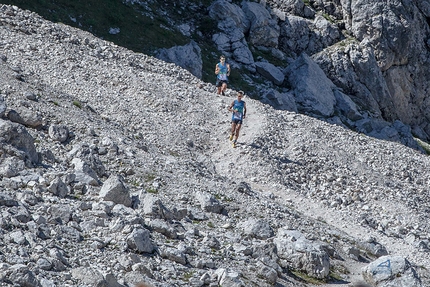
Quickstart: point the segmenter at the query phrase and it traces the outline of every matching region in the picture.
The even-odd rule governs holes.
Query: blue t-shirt
[[[245,103],[243,100],[239,102],[238,100],[234,100],[234,104],[232,110],[233,108],[232,120],[242,120],[243,118],[244,109]]]
[[[220,80],[227,81],[227,74],[228,70],[227,65],[225,62],[223,66],[221,63],[218,63],[219,72],[217,76],[218,79]]]

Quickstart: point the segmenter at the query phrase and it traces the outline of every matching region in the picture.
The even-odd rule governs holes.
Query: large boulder
[[[286,53],[291,54],[294,56],[304,53],[311,55],[321,51],[325,48],[334,44],[341,39],[341,33],[338,27],[330,22],[322,16],[317,16],[313,21],[292,15],[286,17],[285,21],[280,24],[280,32],[279,45],[280,49]]]
[[[130,207],[132,204],[132,202],[128,188],[125,185],[121,176],[115,175],[111,175],[104,183],[100,190],[99,197],[105,201],[111,201],[117,204],[122,204],[125,206]]]
[[[238,224],[238,227],[242,227],[244,234],[255,238],[264,240],[274,236],[274,232],[272,228],[269,223],[265,220],[261,219],[256,219],[252,218]]]
[[[93,186],[97,186],[99,185],[99,181],[98,177],[96,173],[87,162],[79,158],[73,158],[72,163],[74,167],[75,173],[75,177],[76,175],[75,181],[84,184],[92,185]]]
[[[16,157],[25,162],[27,166],[32,166],[35,164],[39,163],[39,155],[36,150],[33,137],[29,134],[25,127],[19,124],[14,123],[0,119],[0,150],[5,148],[9,149],[7,154],[16,156]]]
[[[147,193],[142,200],[143,204],[141,208],[141,213],[147,217],[163,219],[168,220],[170,220],[174,218],[174,214],[168,209],[158,197],[150,193]]]
[[[244,1],[242,8],[247,18],[251,24],[249,32],[249,43],[255,46],[277,47],[280,33],[280,29],[275,19],[272,18],[268,10],[262,4],[254,2],[250,2]]]
[[[222,212],[224,208],[222,204],[212,195],[208,193],[204,192],[197,192],[195,198],[196,196],[196,199],[199,203],[202,209],[203,210],[207,212],[216,213],[222,213]]]
[[[374,56],[371,48],[355,43],[349,43],[342,47],[334,47],[327,49],[320,53],[313,55],[313,59],[321,68],[330,80],[355,102],[360,109],[368,111],[372,117],[381,117],[383,113],[382,110],[387,108],[392,102],[389,97],[389,93],[385,81]]]
[[[365,280],[373,286],[380,287],[422,287],[421,281],[416,272],[409,261],[403,257],[399,256],[382,256],[368,265],[362,268],[362,275]]]
[[[283,84],[285,76],[279,68],[272,64],[267,62],[256,62],[255,64],[257,72],[267,79],[273,82],[274,84],[279,86]]]
[[[273,89],[269,89],[261,92],[262,93],[262,97],[261,102],[270,105],[276,109],[283,110],[291,111],[297,113],[298,111],[296,103],[294,98],[294,94],[292,92],[282,93],[279,92]]]
[[[69,135],[69,130],[67,126],[63,125],[51,125],[50,127],[49,125],[48,133],[51,139],[62,143],[66,141],[68,139]]]
[[[202,70],[203,64],[201,54],[201,49],[195,41],[191,40],[189,44],[182,46],[177,46],[167,49],[162,49],[158,51],[156,57],[162,60],[170,63],[174,63],[179,66],[189,71],[195,76],[200,79],[202,78]]]
[[[71,274],[73,278],[81,281],[82,282],[91,286],[108,286],[102,274],[98,271],[90,267],[79,267],[71,269]]]
[[[285,69],[285,74],[295,98],[296,103],[299,111],[324,116],[329,116],[333,115],[336,101],[334,93],[335,86],[326,76],[322,70],[310,57],[305,54],[303,54],[298,58]]]
[[[249,49],[247,41],[245,38],[245,34],[250,30],[250,22],[241,7],[223,0],[216,0],[209,8],[209,16],[216,21],[219,29],[222,32],[214,34],[212,38],[219,50],[228,56],[232,56],[233,60],[246,65],[251,65],[250,69],[255,69],[253,65],[254,61],[252,53]]]
[[[128,248],[138,253],[151,253],[153,252],[155,248],[150,238],[150,232],[146,229],[142,228],[138,228],[133,230],[131,234],[127,237],[127,244]]]
[[[41,115],[34,112],[29,109],[25,108],[21,108],[19,111],[11,110],[7,113],[7,118],[13,122],[15,122],[24,125],[28,127],[35,128],[41,127],[43,123]]]
[[[284,267],[291,267],[294,269],[304,272],[313,278],[324,279],[329,275],[330,267],[329,256],[322,246],[322,245],[316,242],[313,242],[305,238],[303,234],[296,230],[291,230],[280,228],[274,240],[280,260],[280,265]]]
[[[243,34],[244,33],[249,30],[250,23],[246,16],[244,12],[240,7],[225,0],[218,0],[213,2],[209,8],[209,16],[213,19],[218,22],[219,28],[221,28],[220,25],[224,25],[223,22],[226,21],[232,21],[231,25],[227,26],[232,29],[239,28]],[[228,34],[231,31],[227,30],[223,30]]]

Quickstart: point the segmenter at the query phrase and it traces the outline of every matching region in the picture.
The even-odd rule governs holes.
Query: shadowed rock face
[[[427,94],[429,78],[426,68],[430,58],[428,41],[429,37],[429,28],[426,20],[427,2],[406,1],[404,5],[395,0],[386,2],[364,1],[314,1],[305,5],[300,1],[269,1],[262,3],[243,2],[239,5],[222,0],[216,0],[209,7],[209,16],[217,22],[218,30],[213,32],[212,43],[218,50],[227,55],[234,69],[243,68],[253,74],[256,88],[252,94],[279,109],[291,109],[295,105],[300,112],[324,118],[330,122],[340,122],[351,129],[361,132],[366,130],[355,118],[368,118],[386,121],[388,125],[398,120],[406,125],[410,125],[414,135],[428,141],[430,127],[427,120],[430,108]],[[342,110],[342,104],[328,103],[333,106],[333,111],[327,112],[320,109],[333,99],[333,91],[322,90],[318,97],[313,96],[311,101],[302,101],[306,91],[299,93],[293,90],[298,82],[318,82],[321,77],[318,73],[304,75],[300,70],[294,71],[292,78],[289,66],[295,61],[299,60],[302,54],[307,54],[319,65],[325,75],[344,96],[352,100],[356,108],[354,117],[348,117]],[[195,67],[187,68],[196,76],[195,69],[199,69],[200,56],[184,52],[187,46],[171,48],[177,55],[173,61],[183,67],[182,59],[193,58],[190,62],[196,63]],[[395,137],[380,130],[373,130],[367,134],[378,134],[378,138],[394,140],[407,144],[414,141],[403,137],[401,130]],[[269,100],[275,93],[278,99]],[[277,74],[278,70],[284,71],[285,75]],[[159,53],[161,59],[165,59],[164,53]],[[263,65],[276,65],[269,69]],[[265,80],[265,85],[257,83]],[[284,105],[286,101],[294,103]],[[289,91],[284,87],[293,88]]]
[[[427,239],[429,230],[428,209],[429,157],[403,145],[353,132],[339,124],[332,124],[291,111],[278,110],[246,96],[247,114],[235,149],[228,140],[231,115],[227,110],[236,95],[216,96],[214,85],[203,82],[182,68],[146,55],[132,52],[77,29],[46,21],[33,13],[4,5],[0,9],[0,53],[7,56],[0,66],[4,112],[0,127],[0,285],[41,286],[102,286],[129,287],[145,281],[154,286],[287,286],[317,286],[307,281],[311,277],[327,280],[328,285],[345,287],[361,280],[406,287],[409,278],[428,286],[429,244]],[[362,118],[345,93],[335,89],[333,106],[341,104],[343,114],[363,122],[362,127],[373,131],[379,129],[395,137],[397,130],[408,129],[399,122],[395,131],[385,122]],[[400,277],[371,277],[356,270],[372,270],[386,260],[385,256],[399,264],[392,268]],[[6,116],[11,109],[20,115],[26,110],[42,117],[41,127],[13,122]],[[313,93],[332,87],[329,78],[322,83],[311,82]],[[306,62],[309,68],[314,64],[311,57],[301,56],[295,63]],[[335,270],[340,281],[333,282],[328,270]],[[404,274],[396,271],[404,267]]]
[[[32,136],[27,131],[24,126],[0,119],[0,142],[3,150],[7,149],[16,156],[25,162],[30,166],[39,162],[39,158],[34,144],[34,140]]]

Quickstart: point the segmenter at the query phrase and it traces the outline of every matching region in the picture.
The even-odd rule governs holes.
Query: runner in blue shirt
[[[225,96],[225,92],[227,88],[228,78],[230,74],[230,66],[229,64],[225,62],[225,56],[222,55],[220,58],[220,62],[216,65],[215,69],[215,73],[217,76],[216,86],[217,88],[217,94],[221,94],[221,92],[223,96]]]
[[[232,118],[231,133],[229,138],[231,142],[232,140],[233,146],[234,147],[236,147],[238,136],[239,138],[239,132],[241,128],[243,121],[246,115],[246,103],[242,99],[244,95],[244,91],[239,91],[237,95],[237,99],[232,102],[228,109],[232,114]]]

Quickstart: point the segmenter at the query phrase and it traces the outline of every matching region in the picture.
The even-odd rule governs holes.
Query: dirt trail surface
[[[247,114],[242,126],[236,148],[233,148],[231,142],[228,137],[229,137],[231,122],[231,113],[226,109],[236,97],[231,96],[229,97],[224,97],[220,100],[225,104],[220,107],[225,109],[221,110],[225,116],[225,120],[222,121],[222,126],[219,130],[220,136],[219,146],[215,148],[215,152],[211,155],[217,170],[221,175],[229,177],[232,176],[231,172],[236,168],[243,168],[237,164],[238,160],[240,163],[240,157],[245,153],[247,148],[252,145],[254,140],[259,136],[263,136],[264,132],[264,128],[267,123],[267,119],[265,115],[259,111],[257,102],[254,100],[247,97],[243,97],[247,108]]]
[[[226,113],[225,129],[219,129],[222,135],[218,147],[214,148],[215,152],[211,156],[219,174],[228,178],[232,178],[237,182],[251,182],[251,188],[267,194],[272,194],[278,203],[290,205],[300,213],[314,220],[320,220],[356,239],[365,241],[370,238],[378,238],[391,255],[400,255],[423,262],[430,263],[429,259],[414,252],[410,245],[403,240],[385,236],[376,230],[370,230],[357,222],[356,215],[359,211],[330,209],[320,201],[304,196],[295,190],[289,189],[269,179],[267,181],[250,178],[244,170],[256,168],[248,164],[252,159],[249,150],[256,145],[255,141],[260,138],[270,137],[268,126],[270,124],[277,125],[276,118],[269,119],[269,114],[267,110],[262,110],[260,103],[248,98],[246,102],[248,112],[240,133],[239,144],[233,149],[228,139],[231,115]],[[335,286],[342,287],[355,286],[355,284],[364,282],[360,270],[370,262],[360,262],[347,257],[341,264],[347,268],[349,273],[343,281],[336,282]],[[396,210],[402,207],[390,201],[380,201],[382,210]],[[222,98],[221,101],[230,104],[229,99],[234,100],[234,96],[228,99]],[[333,283],[317,285],[324,287],[333,286]],[[297,132],[291,131],[293,138]],[[408,213],[407,209],[402,212]]]
[[[10,7],[0,10],[0,82],[4,84],[0,97],[0,231],[0,285],[39,286],[104,286],[110,281],[112,286],[133,286],[136,280],[145,280],[157,287],[178,286],[216,286],[301,287],[320,286],[302,275],[334,279],[326,285],[350,286],[360,278],[361,267],[375,260],[380,254],[369,248],[368,238],[374,238],[377,251],[386,248],[388,255],[402,257],[410,261],[425,286],[429,286],[429,252],[430,160],[428,156],[397,143],[379,140],[351,131],[345,127],[293,112],[277,110],[245,97],[248,111],[236,149],[228,139],[231,115],[227,108],[235,98],[235,91],[230,91],[228,96],[216,96],[214,85],[202,82],[183,69],[148,56],[132,52],[62,24],[49,23],[33,14]],[[297,238],[321,259],[315,264],[308,260],[298,261],[288,255],[300,256],[301,250],[295,250]],[[229,280],[240,285],[229,285]]]

